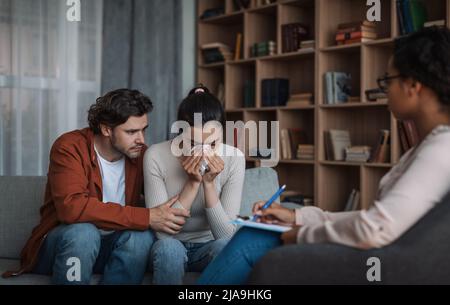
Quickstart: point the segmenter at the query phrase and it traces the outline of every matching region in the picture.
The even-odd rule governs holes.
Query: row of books
[[[348,44],[359,43],[373,40],[378,38],[378,35],[376,31],[376,27],[375,23],[365,20],[361,21],[346,23],[339,24],[335,38],[337,45],[343,45]]]
[[[396,0],[397,12],[397,17],[399,26],[399,30],[401,35],[405,35],[416,31],[423,27],[427,19],[427,11],[425,6],[423,2],[419,0]]]
[[[415,125],[412,121],[399,121],[398,123],[398,127],[400,142],[402,149],[403,152],[406,152],[419,143],[419,138],[416,126]]]
[[[324,75],[324,88],[325,104],[338,104],[348,102],[352,94],[352,87],[351,85],[352,77],[350,73],[340,72],[326,72]]]
[[[265,107],[286,106],[287,102],[289,98],[289,79],[276,78],[274,79],[266,79],[262,80],[261,86],[262,106]]]
[[[298,51],[301,47],[301,43],[302,41],[310,39],[310,34],[308,26],[301,23],[292,23],[288,24],[282,25],[282,53],[293,52]]]
[[[291,160],[297,158],[299,149],[299,145],[308,143],[306,133],[302,129],[298,128],[289,128],[285,129],[281,129],[280,133],[281,155],[282,160]],[[314,153],[311,154],[310,147],[306,147],[302,146],[303,151],[301,153],[302,158],[307,156],[312,155],[312,160]]]
[[[206,64],[221,62],[226,61],[233,59],[233,55],[234,55],[231,50],[230,47],[222,43],[216,42],[214,43],[210,43],[202,45],[201,48],[204,60]]]
[[[272,56],[276,54],[277,52],[277,46],[275,41],[271,41],[259,42],[261,43],[256,43],[253,45],[251,47],[250,53],[251,57],[268,56]]]
[[[350,195],[344,208],[344,211],[348,212],[351,211],[355,211],[361,209],[360,196],[360,191],[355,189],[353,189]]]

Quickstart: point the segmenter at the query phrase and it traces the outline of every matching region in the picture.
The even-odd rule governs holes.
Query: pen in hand
[[[286,187],[286,185],[282,185],[279,190],[265,203],[261,209],[262,210],[264,210],[270,207],[271,204],[285,191]],[[252,218],[251,221],[255,221],[257,220],[259,216],[255,214]]]

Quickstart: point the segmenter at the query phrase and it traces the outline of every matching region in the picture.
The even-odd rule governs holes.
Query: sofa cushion
[[[46,181],[46,177],[10,177],[2,176],[0,179],[0,238],[0,257],[5,258],[19,258],[20,252],[32,230],[39,223],[39,207],[43,204],[45,187]]]
[[[258,201],[263,201],[267,200],[278,190],[279,186],[278,177],[277,173],[274,169],[270,168],[262,167],[257,168],[247,169],[245,173],[244,185],[243,190],[241,206],[240,215],[247,216],[251,215],[252,208],[254,203]],[[276,200],[279,202],[279,199]]]
[[[5,279],[0,276],[0,286],[3,285],[51,285],[51,277],[49,276],[33,274],[23,274],[22,276]],[[17,270],[19,266],[19,260],[7,259],[0,259],[0,274],[7,270]],[[201,274],[196,272],[186,272],[184,279],[184,285],[193,285]],[[142,284],[145,285],[150,285],[152,282],[152,273],[147,273]],[[100,275],[96,274],[92,277],[91,284],[98,284],[100,279]]]

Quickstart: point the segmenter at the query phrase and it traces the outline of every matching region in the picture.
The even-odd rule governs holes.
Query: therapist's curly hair
[[[103,124],[113,128],[126,122],[130,116],[134,116],[139,117],[152,111],[153,109],[153,105],[150,98],[137,90],[125,89],[119,89],[107,93],[96,100],[96,103],[91,106],[88,112],[88,120],[89,126],[95,134],[101,134],[100,124]]]
[[[438,97],[441,104],[450,108],[450,30],[447,28],[440,28],[435,26],[422,29],[410,35],[398,38],[395,42],[393,64],[403,78],[411,78],[422,83],[424,85],[433,90]]]

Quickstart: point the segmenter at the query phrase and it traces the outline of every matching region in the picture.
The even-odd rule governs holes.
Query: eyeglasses
[[[402,77],[402,75],[396,75],[390,76],[386,73],[384,76],[377,79],[377,83],[379,87],[382,91],[387,92],[389,84],[390,84],[390,80]]]

